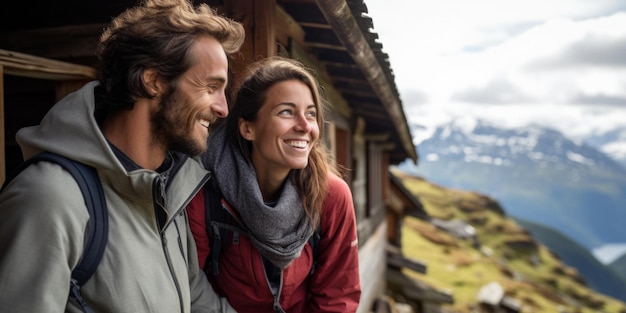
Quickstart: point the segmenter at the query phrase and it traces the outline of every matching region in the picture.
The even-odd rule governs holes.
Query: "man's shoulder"
[[[84,231],[90,217],[89,213],[86,209],[85,202],[77,183],[72,176],[59,165],[46,162],[37,162],[24,169],[0,194],[0,227],[9,232],[20,233],[30,240],[37,242],[45,242],[50,245],[64,238],[78,246],[82,245]]]

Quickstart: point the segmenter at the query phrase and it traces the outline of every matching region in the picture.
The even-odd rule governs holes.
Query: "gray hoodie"
[[[25,158],[45,150],[57,153],[95,167],[102,182],[108,207],[109,223],[108,242],[102,259],[93,276],[82,288],[83,299],[97,312],[155,312],[172,313],[233,311],[229,305],[217,297],[198,265],[195,245],[189,229],[185,207],[208,178],[208,174],[197,161],[178,154],[171,153],[172,163],[169,169],[161,173],[145,169],[127,171],[111,149],[94,118],[94,88],[99,83],[91,82],[53,106],[39,125],[21,129],[16,136]],[[80,191],[74,179],[58,165],[45,162],[40,162],[27,168],[9,184],[0,197],[0,312],[81,312],[78,308],[67,301],[71,271],[83,253],[85,230],[89,216]]]

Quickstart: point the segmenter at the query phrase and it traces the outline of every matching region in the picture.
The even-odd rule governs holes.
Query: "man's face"
[[[159,108],[152,116],[152,124],[154,140],[165,144],[167,148],[179,151],[193,156],[198,155],[206,151],[210,124],[221,118],[227,117],[228,109],[225,95],[228,73],[228,63],[227,58],[219,42],[211,37],[200,37],[192,48],[191,54],[194,65],[183,74],[178,80],[175,88],[171,88],[162,96]]]

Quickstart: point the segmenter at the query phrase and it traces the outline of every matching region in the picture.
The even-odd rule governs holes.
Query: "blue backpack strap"
[[[219,258],[222,250],[226,245],[228,238],[227,229],[226,229],[218,225],[229,223],[230,217],[229,213],[222,207],[221,200],[221,193],[214,189],[217,188],[212,185],[212,179],[204,186],[205,206],[205,217],[206,229],[209,240],[210,252],[204,267],[205,272],[213,276],[217,276],[219,273]]]
[[[22,162],[8,177],[2,187],[2,189],[25,168],[34,163],[40,161],[45,161],[55,163],[60,165],[74,177],[83,195],[85,203],[90,215],[89,223],[87,229],[86,240],[82,258],[79,263],[72,271],[72,278],[70,284],[70,298],[72,298],[80,305],[84,312],[92,312],[80,295],[80,288],[92,275],[99,263],[104,251],[107,242],[108,232],[108,214],[103,189],[97,173],[95,169],[91,167],[57,154],[49,152],[42,152]]]

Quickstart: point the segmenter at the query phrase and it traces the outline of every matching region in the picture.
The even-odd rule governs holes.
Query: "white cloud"
[[[483,118],[504,126],[521,126],[531,122],[555,128],[575,138],[611,130],[617,125],[626,126],[626,23],[626,4],[617,0],[588,1],[584,0],[485,0],[395,1],[393,5],[384,0],[365,0],[370,15],[373,19],[375,32],[379,33],[384,52],[388,53],[408,119],[412,122],[429,125],[469,116]]]

